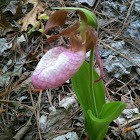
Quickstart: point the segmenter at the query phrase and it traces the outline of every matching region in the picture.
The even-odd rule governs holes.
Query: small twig
[[[21,102],[17,101],[4,100],[0,100],[0,103],[7,103],[18,104],[25,107],[31,109],[29,110],[33,110],[33,108],[27,105],[23,104],[21,104]],[[22,103],[23,103],[24,102],[22,102]]]
[[[128,94],[127,92],[124,96],[127,96],[131,94],[132,93],[131,89],[129,92],[128,90]]]
[[[40,93],[41,89],[31,89],[30,88],[31,92]]]
[[[125,19],[124,24],[122,28],[123,29],[128,18],[130,14],[132,7],[134,4],[135,0],[132,0],[130,7],[129,7],[127,15]]]
[[[33,108],[36,121],[39,135],[40,140],[42,140],[42,138],[39,126],[39,121],[38,121],[36,112],[34,103],[31,91],[29,87],[28,88],[30,95],[32,103]]]
[[[100,26],[101,30],[102,29],[112,23],[118,20],[119,19],[113,19],[107,23],[105,23],[105,24]]]
[[[37,107],[37,115],[39,121],[40,115],[40,106],[41,102],[42,90],[40,90],[40,93],[38,98]],[[39,124],[39,129],[40,127],[40,122]]]
[[[135,64],[136,66],[140,67],[140,65],[135,62],[134,61],[130,59],[126,56],[122,54],[121,53],[110,46],[102,41],[100,38],[99,41],[100,42],[104,45],[117,53],[124,58]]]
[[[122,133],[122,135],[123,137],[125,133],[129,131],[131,131],[140,127],[140,123],[137,124],[130,127],[125,128]]]
[[[95,13],[98,6],[100,2],[100,0],[98,0],[96,4],[94,9],[94,13]],[[96,1],[94,1],[93,5],[94,5]]]
[[[7,122],[9,122],[9,117],[8,110],[8,106],[9,104],[7,102],[6,107],[6,114]],[[7,97],[7,99],[8,101],[10,97],[10,93]]]
[[[71,128],[71,129],[60,131],[56,130],[58,131],[48,132],[49,133],[53,134],[58,133],[56,135],[52,136],[49,138],[47,139],[50,140],[51,140],[56,137],[67,133],[72,131],[76,129],[75,128]],[[49,134],[45,135],[46,136]]]
[[[79,102],[74,92],[68,87],[69,90],[77,102]]]
[[[11,34],[6,37],[6,39],[8,39],[16,35],[18,32],[15,32]]]
[[[111,140],[109,136],[107,135],[104,137],[108,140]]]
[[[126,97],[127,99],[131,99],[130,97],[117,93],[112,91],[108,88],[107,88],[113,95],[117,94],[117,95]],[[132,97],[133,101],[134,99]]]
[[[113,78],[104,85],[106,86],[112,82],[115,78]]]
[[[27,124],[19,130],[13,138],[16,140],[21,140],[26,133],[30,127],[30,123]]]
[[[46,90],[49,102],[51,106],[52,108],[53,106],[51,99],[50,91]]]
[[[121,127],[124,127],[129,124],[135,121],[140,120],[140,116],[133,118],[121,125]]]
[[[65,122],[57,128],[56,129],[56,130],[61,128],[69,122],[75,114],[81,110],[81,107],[79,107],[76,111],[75,110],[66,122]]]
[[[0,94],[0,97],[4,95],[9,94],[13,91],[17,90],[19,88],[23,85],[31,82],[31,80],[20,84],[16,86],[12,89],[7,90],[4,92]]]
[[[111,97],[110,96],[107,88],[106,85],[104,85],[106,93],[107,98],[108,96],[109,102],[111,102]]]
[[[8,103],[6,103],[6,114],[7,122],[9,122],[9,118],[8,109]],[[10,81],[8,87],[7,85],[6,90],[10,89],[11,86],[14,79],[14,77],[12,77]],[[7,97],[6,95],[6,97],[8,101],[10,97],[10,93]]]
[[[133,80],[138,76],[138,74],[136,75],[129,81],[116,91],[116,93],[117,93],[126,86]]]
[[[132,46],[140,52],[140,49],[133,44],[129,41],[127,40],[128,39],[123,37],[124,41],[131,45]]]

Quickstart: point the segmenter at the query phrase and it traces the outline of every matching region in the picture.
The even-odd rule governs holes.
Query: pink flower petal
[[[32,82],[35,87],[41,89],[45,89],[54,88],[60,86],[66,81],[70,79],[78,70],[82,64],[85,59],[85,52],[82,50],[75,52],[73,52],[69,49],[67,49],[63,47],[58,47],[50,50],[44,55],[38,64],[32,76]]]

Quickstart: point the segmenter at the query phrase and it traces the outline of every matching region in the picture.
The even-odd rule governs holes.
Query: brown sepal
[[[76,10],[80,16],[82,22],[83,20],[85,24],[86,22],[87,24],[87,18],[83,11],[79,10]]]
[[[103,77],[103,63],[98,51],[97,46],[96,44],[95,49],[95,55],[96,61],[100,69],[100,75],[99,79],[95,80],[94,83],[95,84],[100,81]]]
[[[80,23],[78,22],[76,23],[72,26],[66,29],[59,34],[55,35],[54,35],[50,37],[45,41],[41,42],[44,44],[49,43],[57,38],[61,36],[69,37],[72,32],[76,30],[80,27]]]
[[[99,54],[97,46],[97,34],[95,30],[91,27],[89,25],[88,30],[91,35],[93,39],[93,43],[95,50],[95,55],[96,61],[100,69],[100,75],[99,79],[95,80],[94,83],[95,84],[100,81],[103,77],[103,63]]]
[[[81,44],[83,43],[79,35],[79,33],[80,32],[76,31],[72,33],[71,34],[70,38],[71,50],[72,52],[76,52],[80,50],[86,51],[85,44]]]
[[[94,47],[93,38],[90,33],[91,32],[86,32],[86,45],[85,43],[86,51],[92,50],[91,49]]]
[[[58,11],[57,11],[51,15],[46,25],[45,24],[45,29],[43,34],[41,35],[43,35],[49,30],[54,27],[59,26],[64,26],[65,24],[66,19],[67,17],[67,13],[69,13],[65,10],[60,10]]]

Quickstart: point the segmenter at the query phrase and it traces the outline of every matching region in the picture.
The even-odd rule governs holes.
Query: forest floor
[[[1,0],[0,3],[0,82],[0,140],[36,140],[38,139],[42,140],[46,139],[51,140],[63,140],[67,139],[74,140],[89,140],[84,128],[84,118],[82,110],[72,88],[71,80],[66,81],[62,86],[54,89],[42,91],[33,87],[31,80],[31,76],[37,64],[45,52],[54,47],[61,46],[69,47],[69,39],[67,38],[61,37],[50,43],[45,45],[41,43],[45,38],[39,38],[42,34],[40,29],[43,29],[47,21],[47,18],[56,10],[52,10],[51,7],[79,7],[87,9],[94,12],[98,19],[99,24],[98,41],[98,47],[100,55],[103,61],[104,69],[104,75],[103,79],[106,91],[106,102],[121,101],[127,103],[127,108],[122,113],[117,120],[112,121],[110,125],[107,133],[104,139],[109,140],[119,140],[123,139],[128,140],[136,140],[140,139],[140,116],[139,112],[140,106],[140,0],[122,0],[118,1],[114,0],[101,0],[92,1],[84,0],[84,3],[80,2],[83,0],[40,0],[42,1],[36,0]],[[46,36],[49,37],[53,34],[58,34],[62,29],[74,24],[75,22],[79,20],[78,16],[74,11],[68,15],[65,27],[57,27],[49,31]],[[39,19],[41,14],[46,14],[46,19]],[[89,61],[89,51],[86,55],[86,60]],[[98,72],[98,68],[95,64],[95,68]]]

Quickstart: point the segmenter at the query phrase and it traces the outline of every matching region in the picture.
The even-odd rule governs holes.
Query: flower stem
[[[93,88],[94,81],[93,80],[93,56],[94,48],[92,48],[90,54],[89,70],[89,80],[90,78],[89,82],[91,82],[89,84],[90,88],[89,86],[90,90],[90,100],[92,105],[93,103],[93,107],[91,108],[95,109],[91,112],[95,112],[95,115],[98,119],[98,113],[96,103],[96,101]]]

